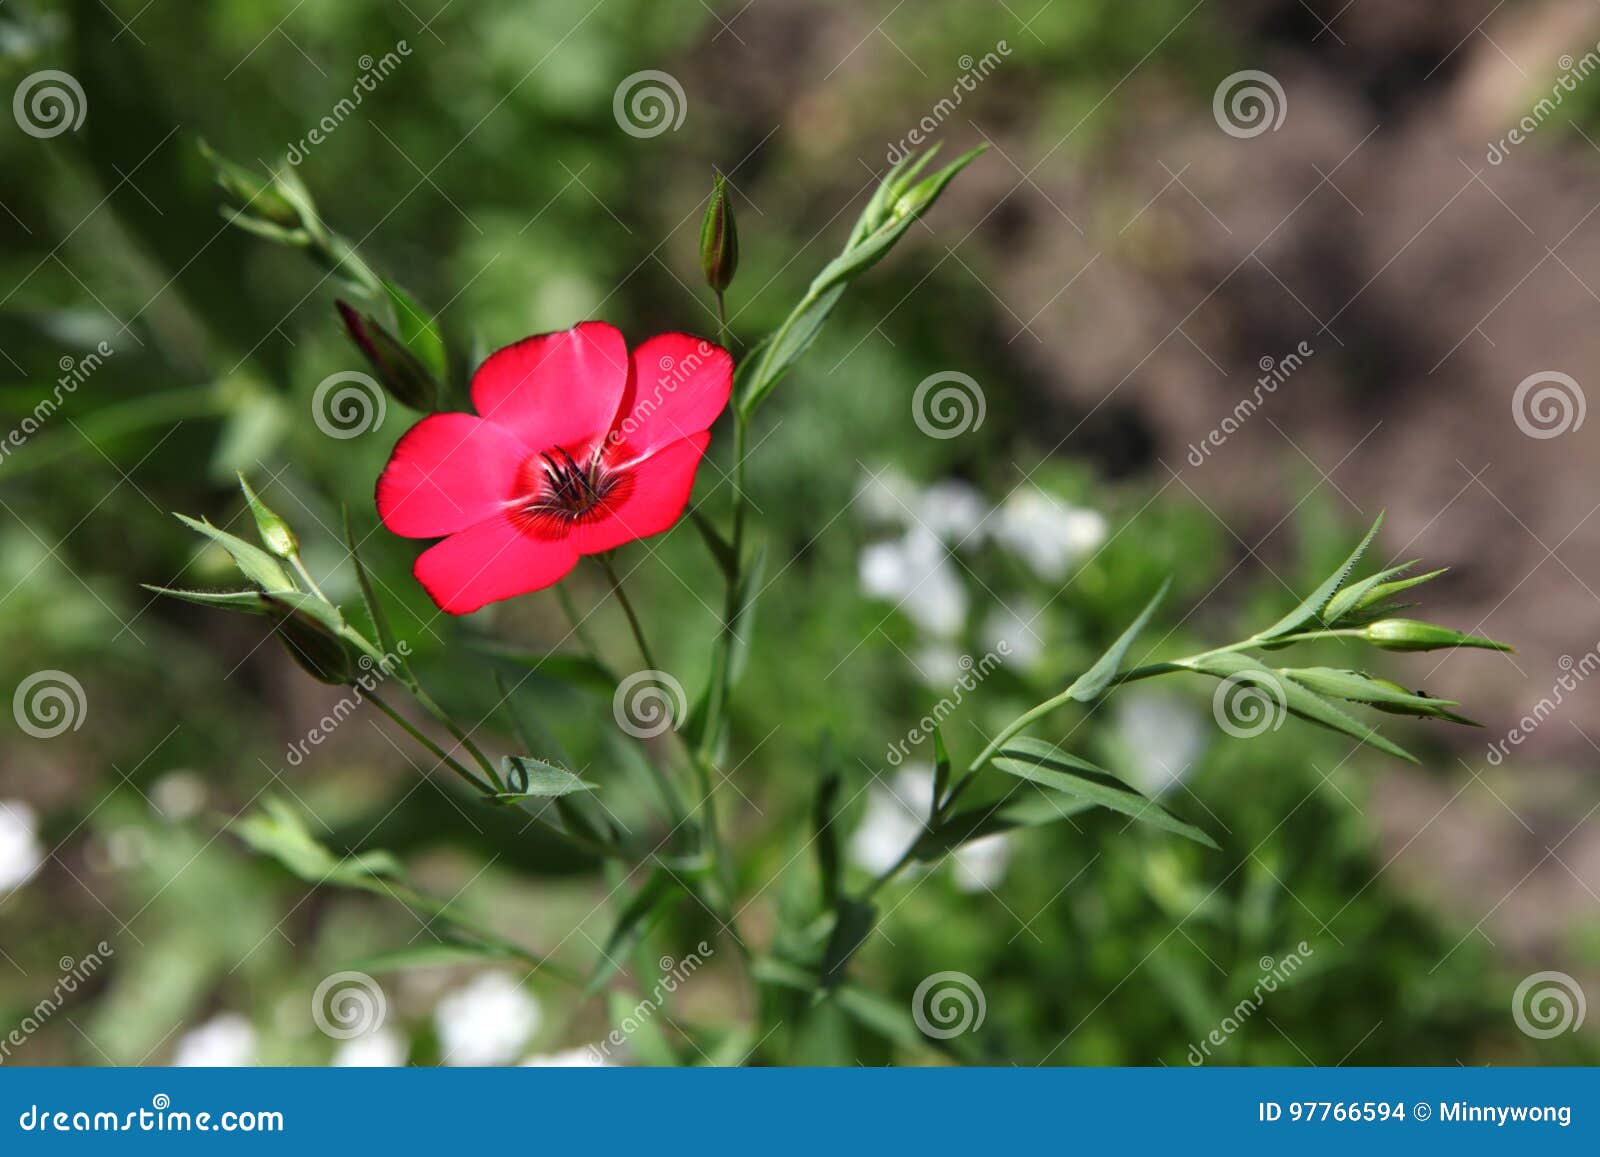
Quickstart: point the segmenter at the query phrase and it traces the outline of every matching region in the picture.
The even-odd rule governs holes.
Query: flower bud
[[[738,236],[733,211],[726,194],[726,184],[723,175],[717,172],[710,201],[703,219],[700,238],[700,264],[707,282],[718,295],[723,294],[733,279],[738,265]]]
[[[276,630],[291,655],[307,673],[319,681],[331,684],[347,684],[355,677],[357,657],[352,646],[341,634],[338,628],[337,611],[314,602],[307,597],[297,599],[284,595],[263,595],[270,612],[277,616]]]
[[[256,523],[262,541],[269,551],[278,557],[286,560],[294,558],[298,554],[299,544],[294,532],[283,519],[263,504],[250,486],[241,472],[238,476],[242,490]]]
[[[1445,573],[1447,568],[1442,568],[1424,574],[1396,580],[1376,583],[1367,580],[1338,592],[1327,603],[1323,613],[1323,620],[1330,623],[1338,622],[1349,615],[1375,607],[1392,596],[1433,579]]]
[[[1384,650],[1399,651],[1423,651],[1459,647],[1472,647],[1505,651],[1513,650],[1508,645],[1478,636],[1467,635],[1439,625],[1408,619],[1385,619],[1366,625],[1361,636]]]
[[[439,384],[423,363],[400,339],[389,332],[374,317],[362,314],[341,299],[336,305],[349,336],[366,357],[384,388],[401,403],[415,410],[430,412],[436,408],[440,390]]]
[[[214,179],[233,202],[236,210],[243,216],[284,229],[292,230],[302,226],[301,213],[284,193],[275,178],[265,177],[218,154],[202,141],[199,146],[203,155],[212,166]]]

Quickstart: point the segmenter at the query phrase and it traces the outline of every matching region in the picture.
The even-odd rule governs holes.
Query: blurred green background
[[[504,753],[519,749],[494,681],[520,672],[483,648],[570,649],[568,625],[548,592],[446,622],[409,577],[415,546],[377,528],[370,487],[410,415],[393,400],[377,430],[339,440],[311,420],[318,383],[363,364],[336,324],[337,284],[300,254],[227,226],[199,141],[263,173],[292,151],[325,219],[436,314],[463,366],[515,338],[601,316],[630,336],[716,327],[696,266],[697,229],[714,166],[730,176],[743,258],[729,302],[738,349],[774,326],[837,247],[892,147],[927,117],[948,150],[994,145],[884,264],[860,282],[755,427],[749,481],[771,558],[720,800],[743,864],[741,926],[756,944],[770,940],[804,879],[812,795],[826,770],[842,774],[854,873],[906,838],[926,747],[897,769],[885,754],[1001,638],[1014,654],[944,728],[958,758],[1095,658],[1169,573],[1176,587],[1144,643],[1167,657],[1248,634],[1316,584],[1381,507],[1392,513],[1375,552],[1454,568],[1425,595],[1429,616],[1521,644],[1518,656],[1408,657],[1385,672],[1463,701],[1481,734],[1394,721],[1389,730],[1423,757],[1413,768],[1295,723],[1244,741],[1213,726],[1210,685],[1154,682],[1048,727],[1216,837],[1218,853],[1101,814],[1007,838],[894,888],[856,975],[899,1008],[935,972],[974,977],[987,1003],[968,1058],[1006,1064],[1184,1064],[1275,963],[1305,944],[1305,968],[1208,1051],[1207,1064],[1585,1064],[1600,1055],[1592,1025],[1545,1039],[1520,1030],[1512,993],[1540,970],[1600,992],[1600,864],[1592,691],[1579,687],[1501,764],[1485,755],[1596,643],[1589,431],[1525,438],[1506,409],[1518,378],[1556,368],[1582,377],[1596,307],[1586,210],[1600,195],[1588,104],[1547,124],[1499,168],[1482,154],[1600,34],[1569,5],[1246,3],[919,0],[918,4],[698,0],[10,2],[0,12],[5,86],[57,68],[81,87],[83,124],[55,135],[0,130],[0,399],[13,429],[102,341],[113,351],[0,466],[0,687],[59,670],[84,688],[81,725],[46,739],[6,725],[0,759],[0,1031],[35,1020],[6,1064],[514,1062],[589,1046],[702,939],[716,950],[616,1059],[851,1064],[942,1062],[934,1047],[877,1034],[830,1003],[741,1039],[756,1001],[714,925],[681,904],[613,985],[619,998],[582,1000],[544,975],[449,960],[385,972],[381,1037],[331,1040],[311,1014],[319,982],[374,953],[435,943],[445,927],[404,898],[310,886],[242,842],[238,822],[278,798],[333,852],[388,851],[418,887],[519,943],[586,969],[616,915],[612,878],[437,777],[366,709],[299,760],[288,752],[342,695],[306,677],[254,622],[156,600],[138,584],[225,585],[230,565],[169,516],[180,510],[247,533],[233,473],[242,469],[303,537],[308,564],[336,600],[356,596],[337,531],[346,506],[390,612],[439,696]],[[668,668],[692,689],[703,681],[719,581],[692,529],[628,550],[630,581]],[[538,674],[519,686],[516,711],[630,817],[642,812],[644,750],[616,734],[608,695]],[[1219,83],[1241,69],[1267,69],[1287,93],[1284,127],[1249,137],[1224,132],[1211,104]],[[929,438],[910,417],[915,385],[946,370],[982,384],[983,424],[958,438]],[[625,131],[612,106],[625,77],[661,69],[682,87],[682,125],[647,137]],[[1317,351],[1244,429],[1197,468],[1185,455],[1299,341]],[[626,669],[631,643],[599,573],[580,568],[567,583],[597,646]],[[386,52],[399,61],[318,144],[304,140]],[[708,510],[725,509],[728,446],[719,435],[698,490]],[[37,1007],[103,941],[104,962],[43,1018]]]

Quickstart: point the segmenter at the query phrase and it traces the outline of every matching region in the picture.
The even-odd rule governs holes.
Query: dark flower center
[[[521,469],[517,493],[529,496],[515,506],[515,515],[528,531],[535,534],[560,534],[572,525],[602,515],[607,498],[620,498],[629,477],[609,470],[602,462],[598,450],[581,464],[565,448],[556,447],[526,459]]]

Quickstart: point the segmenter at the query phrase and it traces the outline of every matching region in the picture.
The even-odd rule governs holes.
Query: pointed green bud
[[[1441,568],[1424,574],[1391,581],[1378,581],[1390,574],[1399,573],[1415,564],[1408,564],[1352,585],[1340,591],[1329,600],[1323,612],[1324,621],[1334,623],[1353,613],[1374,607],[1396,594],[1429,581],[1445,573],[1448,568]]]
[[[1506,651],[1514,650],[1510,646],[1482,637],[1464,634],[1438,625],[1410,619],[1385,619],[1366,625],[1361,636],[1383,649],[1394,651],[1424,651],[1460,647],[1470,647]]]
[[[370,315],[363,314],[341,299],[336,305],[349,336],[365,356],[385,389],[401,403],[415,410],[430,412],[436,409],[441,390],[437,381],[420,359],[398,338],[392,334]]]
[[[296,230],[303,224],[301,213],[275,177],[261,175],[218,154],[206,142],[201,141],[198,148],[211,166],[216,183],[225,192],[244,221],[259,222],[285,230]]]
[[[291,560],[298,554],[299,546],[297,538],[286,522],[262,503],[245,478],[241,471],[238,475],[241,488],[256,523],[261,540],[270,552],[282,559]]]
[[[726,181],[720,172],[715,175],[714,187],[702,224],[700,239],[700,264],[707,282],[718,295],[722,294],[732,282],[738,265],[738,240],[735,220],[731,204],[726,196]]]

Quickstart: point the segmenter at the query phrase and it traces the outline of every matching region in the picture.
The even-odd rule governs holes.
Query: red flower
[[[445,413],[426,417],[401,437],[376,485],[377,512],[390,531],[410,538],[446,537],[418,557],[413,573],[441,609],[457,615],[553,584],[571,570],[579,558],[662,532],[678,520],[688,501],[711,426],[729,401],[733,360],[724,349],[678,332],[653,337],[629,353],[618,329],[589,321],[565,331],[531,337],[491,354],[472,377],[472,402],[479,414]]]

